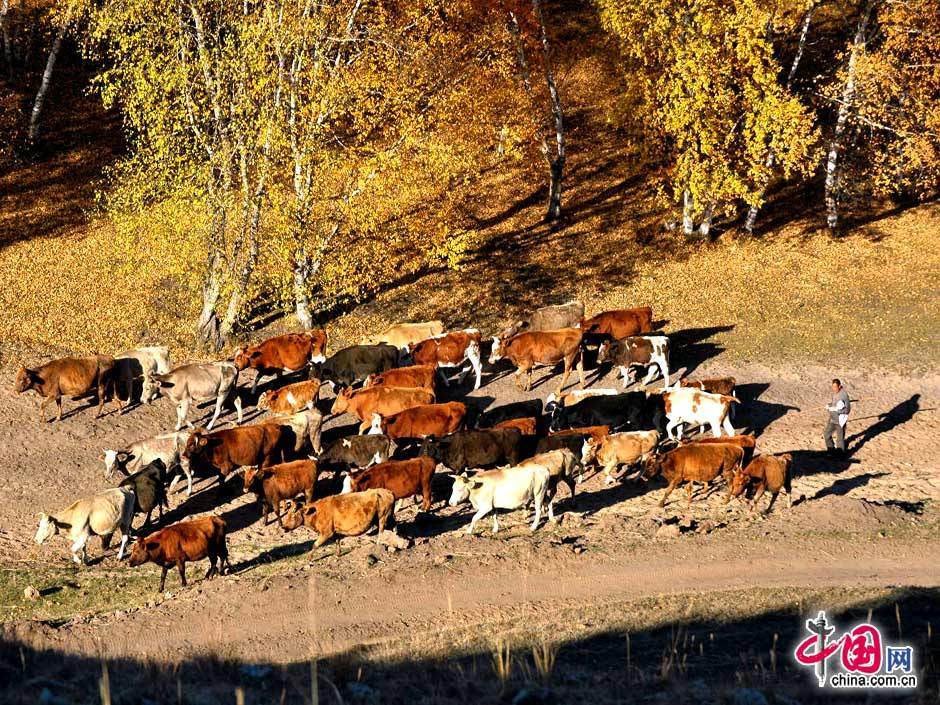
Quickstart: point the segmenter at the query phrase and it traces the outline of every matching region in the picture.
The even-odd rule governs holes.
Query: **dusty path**
[[[575,504],[562,500],[563,522],[528,535],[519,515],[509,515],[499,536],[465,537],[466,511],[435,506],[435,515],[415,521],[412,507],[399,513],[400,533],[415,540],[413,548],[392,555],[374,551],[370,545],[350,541],[351,553],[337,557],[330,548],[309,556],[310,534],[283,535],[276,526],[260,527],[256,510],[244,496],[205,490],[187,501],[178,493],[172,518],[210,510],[223,515],[232,528],[230,539],[235,575],[180,591],[174,574],[167,581],[173,597],[129,613],[105,616],[55,629],[38,626],[25,628],[35,639],[70,650],[95,650],[102,636],[116,653],[158,656],[215,648],[281,660],[309,655],[311,639],[325,650],[444,629],[450,624],[500,623],[524,610],[548,616],[558,608],[666,594],[777,586],[940,585],[940,542],[935,531],[940,513],[940,464],[934,452],[940,433],[940,376],[912,378],[881,370],[776,369],[755,364],[727,365],[713,359],[697,365],[695,376],[735,374],[743,404],[735,425],[757,431],[759,450],[795,452],[797,505],[787,512],[784,501],[767,521],[749,515],[739,503],[725,507],[719,494],[696,500],[688,517],[697,525],[713,521],[712,533],[688,533],[669,541],[650,540],[662,522],[685,514],[684,501],[657,508],[663,485],[627,483],[606,487],[596,475],[581,486]],[[11,396],[5,383],[0,394],[0,561],[66,562],[63,539],[39,548],[31,543],[36,511],[60,506],[104,486],[100,450],[165,430],[174,418],[168,401],[95,420],[87,409],[44,427],[34,420],[35,399]],[[819,454],[828,380],[834,373],[846,379],[855,404],[849,432],[852,456],[836,463]],[[521,398],[508,376],[487,375],[475,396],[496,404]],[[119,581],[131,570],[110,558],[89,569]],[[556,382],[554,378],[528,395],[545,397]],[[158,571],[147,567],[156,587]],[[595,384],[613,386],[610,377]]]

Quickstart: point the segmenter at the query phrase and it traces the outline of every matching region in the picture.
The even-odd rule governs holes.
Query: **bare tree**
[[[803,16],[796,52],[793,58],[786,83],[786,90],[790,91],[805,49],[807,38],[813,16],[820,3],[814,0],[809,6]],[[753,229],[761,206],[756,203],[750,206],[745,223],[745,229],[749,234],[753,233]],[[773,146],[769,146],[765,162],[768,177],[776,162],[776,155]],[[767,186],[766,181],[762,186],[759,196],[759,202],[763,201]]]
[[[836,122],[832,138],[830,142],[826,164],[825,191],[825,199],[827,218],[827,225],[832,231],[837,228],[839,219],[838,206],[840,183],[838,163],[840,153],[843,149],[844,133],[854,101],[856,88],[856,67],[859,56],[865,51],[867,39],[867,28],[872,14],[879,0],[866,0],[859,20],[850,51],[846,71],[846,79],[843,89]]]

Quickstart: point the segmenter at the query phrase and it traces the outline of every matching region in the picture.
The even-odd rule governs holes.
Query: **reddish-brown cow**
[[[260,466],[265,467],[273,464],[277,455],[283,463],[286,449],[292,440],[285,432],[288,427],[267,423],[208,432],[203,429],[198,429],[191,434],[181,455],[181,463],[186,472],[214,472],[218,474],[220,483],[235,469],[245,466]]]
[[[422,507],[424,511],[429,511],[432,502],[431,483],[437,463],[433,458],[425,456],[412,459],[380,463],[369,468],[355,472],[346,473],[342,492],[346,494],[371,489],[385,489],[391,491],[396,500],[420,495],[423,500]]]
[[[636,307],[627,309],[605,311],[582,321],[581,328],[585,336],[608,336],[617,340],[621,340],[628,337],[641,335],[652,331],[652,309],[648,307]]]
[[[291,333],[270,338],[257,345],[243,347],[238,350],[233,361],[239,371],[250,367],[257,371],[252,388],[254,394],[261,375],[274,374],[279,377],[282,372],[293,372],[303,369],[311,363],[323,363],[326,358],[327,333],[323,330],[311,330],[301,333]]]
[[[225,522],[217,516],[209,516],[179,523],[165,528],[146,537],[138,537],[132,549],[129,562],[132,568],[152,561],[162,568],[159,592],[164,591],[166,577],[169,568],[175,565],[178,569],[183,587],[187,585],[185,570],[185,563],[209,557],[210,567],[205,576],[207,580],[217,574],[223,574],[229,566],[225,532],[226,528]]]
[[[376,413],[384,417],[393,415],[407,409],[422,405],[433,404],[435,400],[435,392],[426,388],[404,388],[384,386],[376,386],[356,390],[351,387],[344,388],[335,398],[331,411],[335,416],[347,412],[361,420],[360,432],[364,432],[370,426],[372,415]]]
[[[536,435],[539,421],[534,417],[527,417],[525,418],[509,419],[496,424],[491,428],[496,429],[517,429],[524,435]]]
[[[440,436],[452,433],[462,428],[466,414],[466,406],[458,401],[439,404],[431,404],[414,407],[385,418],[378,414],[373,414],[370,434],[383,433],[393,439],[404,438],[421,438],[429,435]]]
[[[425,388],[434,391],[435,365],[414,365],[405,367],[394,368],[383,373],[369,375],[364,382],[364,387],[382,386],[395,387]]]
[[[95,390],[98,398],[97,417],[101,416],[106,396],[109,390],[113,390],[114,359],[103,354],[90,357],[82,358],[69,357],[53,360],[35,369],[22,367],[18,371],[14,385],[14,392],[23,393],[29,390],[34,390],[43,398],[39,410],[41,421],[45,422],[45,408],[50,401],[54,400],[58,409],[57,420],[62,421],[62,396],[81,397]],[[123,406],[118,396],[114,394],[114,400],[119,408]]]
[[[705,437],[697,439],[688,443],[688,445],[713,444],[715,443],[736,445],[744,450],[743,463],[745,466],[749,464],[753,456],[756,445],[756,439],[753,435],[747,434],[740,434],[732,436],[715,438],[713,437]]]
[[[680,380],[680,386],[696,388],[710,393],[731,396],[735,396],[736,379],[733,377],[723,377],[719,378],[710,378],[698,380],[684,379]]]
[[[692,492],[692,482],[699,482],[708,485],[720,475],[724,476],[729,485],[729,494],[725,501],[731,501],[730,484],[734,471],[742,469],[743,451],[739,446],[715,443],[707,444],[681,446],[663,455],[655,454],[647,458],[642,477],[649,479],[660,474],[668,481],[668,487],[659,505],[664,506],[669,495],[683,482],[687,483],[688,506],[691,506]]]
[[[491,365],[504,358],[509,359],[516,367],[516,385],[525,391],[529,391],[531,387],[531,370],[536,365],[548,365],[553,366],[564,360],[564,373],[556,394],[560,394],[576,362],[579,375],[580,387],[584,387],[582,344],[582,333],[580,329],[571,328],[552,331],[541,331],[525,332],[504,340],[494,336],[490,361]],[[521,385],[520,380],[523,373],[526,377],[525,386]]]
[[[791,470],[792,466],[792,455],[786,453],[780,455],[757,455],[742,471],[736,471],[731,481],[731,496],[740,496],[749,484],[755,486],[755,493],[750,505],[752,512],[756,507],[766,488],[771,491],[771,499],[764,513],[769,513],[781,489],[787,490],[788,507],[792,506]]]
[[[299,494],[303,493],[307,501],[312,501],[318,473],[317,462],[308,459],[273,465],[265,468],[257,467],[246,468],[243,478],[245,492],[253,491],[261,505],[263,524],[267,526],[269,510],[274,510],[278,524],[283,528],[281,513],[281,502],[295,497]]]
[[[469,361],[476,378],[474,389],[479,389],[481,382],[482,368],[480,344],[481,340],[481,333],[475,329],[466,329],[434,337],[408,346],[408,351],[416,365],[432,365],[438,368],[456,368]],[[460,375],[460,381],[469,373],[469,369]],[[445,384],[449,384],[450,380],[444,375]]]

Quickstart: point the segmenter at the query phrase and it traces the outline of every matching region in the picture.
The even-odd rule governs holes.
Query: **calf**
[[[160,523],[163,519],[163,508],[168,506],[165,485],[166,468],[161,460],[156,459],[143,468],[131,474],[120,482],[119,487],[130,489],[135,495],[135,513],[142,513],[146,514],[142,529],[150,525],[152,511],[158,507]]]
[[[683,423],[693,426],[710,425],[715,437],[719,437],[723,429],[728,436],[734,435],[734,429],[728,417],[730,405],[739,401],[736,397],[712,394],[695,389],[678,387],[661,392],[665,414],[669,422],[665,430],[669,438],[677,440],[681,438]],[[673,431],[678,428],[679,432],[674,438]]]
[[[631,466],[636,463],[644,461],[648,454],[655,449],[659,441],[659,434],[656,430],[619,433],[600,438],[587,438],[583,445],[581,459],[584,466],[596,461],[602,467],[605,474],[605,483],[609,484],[614,481],[612,471],[623,465]]]
[[[110,481],[116,468],[125,477],[156,460],[160,460],[169,473],[178,468],[182,470],[180,465],[181,455],[190,434],[188,431],[163,434],[132,443],[121,450],[104,450],[103,457],[105,468],[105,479]],[[183,471],[188,480],[188,494],[192,495],[192,475]],[[180,476],[175,474],[170,486],[170,492]]]
[[[468,500],[476,511],[467,530],[467,534],[472,534],[477,522],[487,514],[497,509],[506,509],[511,510],[526,507],[535,502],[535,517],[531,528],[533,532],[537,529],[549,487],[550,477],[549,470],[540,464],[528,464],[524,466],[509,467],[479,472],[469,477],[462,475],[455,477],[451,496],[449,500],[450,506],[456,506]],[[549,519],[554,520],[553,505],[550,499],[548,505]],[[494,513],[493,533],[498,532],[498,521]]]
[[[390,491],[397,500],[419,495],[423,498],[422,509],[429,512],[432,502],[431,484],[436,465],[435,460],[427,456],[412,459],[397,461],[387,461],[359,471],[346,473],[343,486],[342,493],[346,494],[371,489],[384,489]]]
[[[390,491],[383,489],[371,489],[360,492],[330,496],[305,505],[295,502],[290,506],[284,521],[284,531],[291,531],[303,525],[313,529],[318,535],[314,548],[320,547],[336,534],[354,536],[363,534],[375,523],[378,528],[376,542],[393,516],[395,497]]]
[[[747,434],[741,434],[728,437],[724,436],[716,438],[700,438],[688,443],[692,445],[719,443],[735,445],[741,447],[744,452],[743,462],[745,466],[749,464],[753,456],[756,445],[756,439],[753,435]]]
[[[383,435],[365,435],[339,439],[332,443],[319,458],[320,464],[338,464],[347,467],[362,468],[389,460],[395,451],[396,445],[393,440]]]
[[[399,358],[399,351],[396,347],[382,343],[383,344],[351,346],[334,353],[323,365],[320,371],[320,378],[323,383],[329,382],[334,385],[349,386],[358,381],[363,380],[370,375],[384,372],[397,366]]]
[[[586,339],[591,340],[611,339],[620,340],[632,336],[636,336],[652,332],[652,309],[648,307],[637,307],[633,308],[607,311],[583,320],[580,327]]]
[[[148,377],[150,384],[163,390],[173,403],[177,404],[177,422],[175,430],[179,431],[185,423],[190,429],[194,427],[187,419],[190,406],[193,402],[199,403],[215,399],[215,407],[213,415],[206,428],[210,430],[219,416],[224,402],[234,394],[234,403],[237,413],[238,423],[242,422],[242,406],[240,397],[236,393],[238,370],[234,364],[227,362],[214,362],[201,364],[189,364],[178,367],[165,374],[152,374]]]
[[[492,426],[493,429],[500,429],[505,430],[514,429],[519,431],[524,435],[535,436],[538,431],[538,420],[534,417],[510,419],[498,423]]]
[[[647,368],[647,375],[641,384],[645,386],[654,379],[657,371],[662,375],[666,387],[669,387],[669,372],[668,361],[670,352],[669,341],[666,336],[631,336],[618,341],[604,341],[599,348],[597,362],[601,363],[608,360],[620,370],[623,387],[627,387],[635,378],[635,367]]]
[[[431,365],[440,370],[444,368],[456,368],[469,361],[471,367],[459,376],[461,382],[472,368],[476,378],[474,389],[479,389],[481,383],[482,367],[480,346],[481,334],[477,329],[467,329],[434,337],[408,346],[408,351],[416,365]],[[442,371],[445,384],[449,385],[450,381]]]
[[[433,365],[428,364],[424,365],[416,365],[392,369],[380,374],[369,375],[364,382],[365,387],[379,386],[398,387],[425,388],[434,391],[434,377],[437,368]]]
[[[291,333],[270,338],[258,344],[239,348],[234,357],[234,365],[240,371],[250,368],[255,369],[256,373],[252,386],[252,393],[255,393],[259,381],[262,375],[275,374],[278,378],[282,373],[291,373],[304,369],[311,363],[324,363],[328,336],[324,330],[310,330],[302,333]]]
[[[792,464],[792,457],[789,453],[779,455],[759,455],[755,457],[741,470],[734,472],[731,483],[731,496],[740,496],[750,483],[755,489],[755,493],[750,505],[751,512],[755,509],[765,490],[769,489],[771,493],[771,499],[763,513],[769,513],[781,489],[785,489],[787,495],[788,507],[792,507],[792,490],[791,486]]]
[[[280,457],[281,462],[285,461],[284,448],[288,435],[282,426],[275,424],[260,424],[221,430],[209,433],[202,429],[198,429],[192,433],[186,444],[181,457],[182,466],[190,471],[217,473],[220,484],[234,470],[243,466],[260,466],[264,467],[274,464],[275,457]]]
[[[475,425],[478,428],[491,428],[504,421],[522,418],[532,418],[541,419],[543,407],[541,399],[533,399],[519,402],[515,402],[495,407],[482,413],[477,417]]]
[[[218,574],[224,574],[229,568],[226,541],[226,524],[219,516],[209,516],[174,524],[146,537],[138,537],[133,546],[129,562],[133,568],[151,561],[162,568],[158,592],[164,592],[166,578],[169,568],[175,565],[178,569],[182,586],[186,587],[185,563],[209,557],[210,567],[205,576],[207,580]]]
[[[98,402],[96,418],[101,416],[107,393],[113,386],[114,359],[103,354],[85,358],[67,357],[53,360],[37,368],[21,367],[16,375],[13,391],[20,394],[33,389],[43,398],[39,408],[40,421],[45,422],[45,408],[50,401],[54,400],[58,409],[57,420],[62,421],[62,396],[69,396],[75,399],[86,395],[94,391],[97,395]],[[116,394],[114,400],[118,407],[123,405]]]
[[[290,462],[263,467],[247,467],[243,475],[243,492],[253,492],[261,506],[263,524],[267,526],[269,511],[273,509],[279,526],[283,527],[281,512],[281,502],[295,497],[299,494],[303,493],[307,502],[312,501],[318,473],[317,463],[312,460],[299,460]]]
[[[383,418],[380,414],[374,413],[372,417],[372,425],[369,434],[383,433],[393,439],[406,438],[423,438],[430,435],[441,436],[462,429],[467,407],[461,402],[447,402],[449,403],[423,405],[404,410],[395,415]]]
[[[691,506],[692,482],[700,482],[708,485],[720,475],[724,477],[730,486],[733,472],[742,468],[743,450],[737,446],[724,444],[682,446],[663,455],[655,454],[648,456],[645,462],[643,477],[649,479],[660,474],[668,481],[668,487],[658,506],[664,506],[668,497],[674,489],[684,482],[687,483],[688,506]],[[731,500],[730,490],[726,502]]]
[[[444,330],[443,321],[433,321],[414,323],[404,323],[393,325],[381,334],[364,339],[363,344],[371,344],[386,343],[404,351],[408,345],[442,334]],[[419,385],[397,385],[401,386],[421,386]]]
[[[141,401],[149,404],[157,397],[156,388],[151,386],[148,380],[151,374],[165,374],[171,370],[171,360],[168,348],[163,346],[151,346],[138,348],[115,355],[115,380],[122,382],[128,402],[133,401],[135,382],[140,381],[142,386],[141,393]]]
[[[313,379],[289,384],[276,390],[269,390],[262,393],[258,399],[257,408],[261,410],[267,410],[274,413],[285,414],[296,413],[306,408],[315,407],[319,397],[319,392],[321,384],[319,380]]]
[[[531,370],[536,365],[548,365],[553,366],[560,362],[564,361],[564,373],[556,394],[560,394],[570,374],[572,367],[576,364],[580,382],[580,388],[584,387],[582,344],[582,334],[579,329],[570,328],[554,331],[532,332],[522,333],[505,340],[494,337],[490,363],[494,364],[504,358],[509,359],[516,367],[516,385],[526,391],[531,389]],[[520,383],[522,373],[526,376],[525,386]]]
[[[355,390],[350,387],[343,389],[335,398],[331,411],[334,416],[347,412],[360,420],[360,434],[370,427],[372,415],[376,413],[384,417],[393,415],[403,410],[423,405],[433,404],[435,400],[434,392],[425,388],[403,388],[384,386],[378,386]]]
[[[432,458],[454,472],[461,472],[469,468],[493,467],[504,464],[516,465],[521,457],[521,448],[522,434],[514,429],[463,430],[440,438],[427,437],[422,445],[421,453]]]
[[[563,304],[545,306],[538,309],[526,320],[520,320],[511,324],[498,336],[504,340],[524,331],[544,331],[578,327],[584,315],[584,305],[579,301],[573,300]]]

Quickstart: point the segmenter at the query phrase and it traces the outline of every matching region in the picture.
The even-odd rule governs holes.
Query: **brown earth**
[[[434,513],[420,516],[410,504],[398,512],[400,534],[415,541],[411,548],[394,553],[374,548],[371,538],[343,540],[340,556],[332,543],[310,555],[311,536],[302,530],[285,536],[276,525],[260,526],[258,509],[235,487],[221,494],[204,478],[191,500],[177,492],[169,520],[212,510],[228,521],[234,574],[212,582],[195,581],[181,591],[174,573],[168,578],[169,595],[154,595],[159,570],[146,566],[147,592],[128,599],[116,613],[86,614],[59,626],[20,622],[16,633],[35,644],[79,652],[151,657],[212,652],[223,646],[226,653],[282,662],[359,645],[390,643],[425,633],[446,642],[457,624],[461,634],[517,628],[519,614],[535,612],[534,624],[551,623],[551,615],[560,608],[597,608],[612,602],[685,593],[703,594],[744,588],[922,586],[940,585],[940,544],[937,540],[940,463],[929,450],[940,436],[940,376],[909,377],[884,370],[835,370],[722,363],[721,357],[700,363],[697,376],[735,374],[743,403],[735,425],[757,431],[759,451],[795,453],[794,508],[781,499],[768,519],[749,513],[743,503],[724,504],[723,487],[704,499],[698,494],[687,514],[684,492],[677,492],[663,511],[657,505],[664,485],[626,480],[608,487],[597,474],[586,479],[573,503],[562,489],[559,523],[529,533],[520,512],[507,514],[496,537],[485,520],[477,536],[467,537],[468,507],[447,508],[448,478],[437,480]],[[67,547],[61,537],[40,548],[31,542],[37,511],[59,508],[104,486],[100,451],[167,429],[175,416],[168,400],[95,420],[91,410],[70,411],[62,423],[38,424],[34,399],[12,396],[4,383],[0,409],[0,555],[7,566],[67,566]],[[833,373],[844,377],[854,401],[849,430],[851,458],[835,462],[819,453],[828,382]],[[77,571],[81,582],[98,575],[116,589],[141,575],[116,562],[112,550],[101,563]],[[501,403],[521,398],[508,375],[486,373],[483,388],[470,396]],[[19,585],[16,605],[5,605],[8,623],[25,616],[42,617],[42,608],[27,603]],[[681,520],[682,530],[676,538],[663,539],[659,528]],[[540,383],[529,396],[546,396],[557,380]],[[348,416],[330,423],[349,427]],[[597,385],[613,386],[610,374]]]

